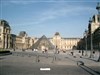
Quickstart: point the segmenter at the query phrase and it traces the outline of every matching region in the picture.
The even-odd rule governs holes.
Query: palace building
[[[61,37],[60,33],[58,32],[56,32],[52,38],[47,38],[45,35],[40,38],[33,37],[33,38],[28,36],[26,32],[24,31],[22,31],[18,34],[20,35],[11,34],[11,27],[10,27],[8,22],[4,20],[0,20],[0,48],[9,49],[34,49],[34,48],[42,50],[44,48],[45,50],[45,48],[49,50],[51,49],[55,49],[56,48],[62,50],[66,50],[77,49],[77,42],[79,42],[80,38],[65,38]]]
[[[53,37],[53,38],[50,39],[50,40],[56,48],[60,49],[61,50],[68,50],[77,49],[77,44],[80,40],[82,38],[67,38],[61,37],[60,33],[58,32],[56,32]]]
[[[77,44],[80,40],[82,38],[65,38],[61,37],[59,32],[56,32],[52,38],[48,38],[44,35],[40,38],[36,39],[36,41],[34,43],[32,48],[34,49],[35,48],[40,50],[44,49],[48,49],[46,50],[50,49],[49,50],[57,48],[55,49],[57,49],[65,51],[68,50],[77,49]],[[34,40],[35,40],[35,39],[34,38]]]
[[[83,40],[82,38],[78,44],[79,49],[84,49],[88,50],[86,49],[91,50],[96,50],[100,49],[100,3],[98,3],[96,8],[98,12],[98,14],[93,15],[92,18],[90,18],[88,25],[88,29],[85,33],[85,37],[84,35]]]
[[[11,42],[10,36],[11,32],[10,34],[11,30],[11,29],[8,22],[4,20],[0,20],[0,48],[10,48],[11,45],[10,40]]]
[[[30,48],[34,43],[34,38],[28,37],[27,33],[25,31],[21,31],[18,36],[16,36],[15,49],[30,49]]]
[[[26,32],[25,31],[21,31],[18,36],[14,34],[11,34],[11,28],[8,22],[4,20],[0,20],[0,48],[7,49],[26,49],[30,48],[33,44],[34,42],[33,38],[27,36]]]

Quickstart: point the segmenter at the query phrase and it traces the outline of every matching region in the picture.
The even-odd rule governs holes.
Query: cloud
[[[68,17],[72,15],[79,15],[81,13],[85,14],[82,12],[87,11],[94,11],[96,10],[90,7],[86,7],[82,6],[78,7],[80,6],[74,6],[74,9],[73,7],[72,9],[73,5],[72,6],[66,5],[68,6],[59,6],[59,7],[48,10],[45,11],[41,13],[41,14],[38,20],[38,23],[40,23],[44,22],[48,20],[52,20],[58,18],[60,18],[64,16]]]
[[[76,16],[80,14],[84,14],[84,11],[95,11],[95,9],[91,7],[87,6],[83,6],[79,5],[81,6],[76,5],[75,7],[75,5],[71,5],[64,3],[62,4],[58,3],[56,4],[52,5],[54,6],[50,6],[52,7],[43,11],[39,11],[41,12],[37,15],[36,16],[35,20],[34,18],[32,22],[32,20],[27,22],[26,20],[26,24],[24,21],[22,24],[17,24],[20,25],[40,25],[41,23],[45,23],[47,21],[51,20],[58,19],[65,16],[68,17],[72,16],[72,15]]]

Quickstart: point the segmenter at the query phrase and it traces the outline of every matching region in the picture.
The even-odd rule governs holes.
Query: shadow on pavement
[[[0,60],[6,59],[4,58],[0,58]]]
[[[79,64],[78,66],[85,70],[87,72],[92,75],[100,75],[100,72],[94,70],[82,64]],[[83,61],[83,63],[84,63],[84,62]]]

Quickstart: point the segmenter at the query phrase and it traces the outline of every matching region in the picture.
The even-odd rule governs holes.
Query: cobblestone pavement
[[[64,53],[63,55],[63,53],[54,55],[53,53],[48,54],[36,53],[31,54],[33,53],[31,52],[26,52],[22,53],[24,52],[17,53],[15,52],[11,55],[5,56],[1,56],[0,59],[0,75],[90,75],[93,73],[91,72],[90,72],[84,69],[77,65],[77,61],[81,61],[85,63],[84,64],[87,68],[91,69],[97,73],[98,75],[100,72],[100,62],[95,62],[95,61],[83,58],[79,58],[81,57],[77,55],[78,56],[74,57],[68,53]],[[50,70],[48,71],[41,71],[40,68],[50,68]],[[40,61],[37,61],[38,60]]]

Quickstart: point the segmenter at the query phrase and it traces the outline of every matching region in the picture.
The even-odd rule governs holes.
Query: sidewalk
[[[94,54],[93,55],[90,59],[90,51],[87,51],[87,54],[88,56],[85,55],[85,51],[82,57],[82,53],[77,52],[79,51],[74,51],[74,55],[72,55],[77,57],[75,59],[73,56],[72,60],[73,59],[77,61],[81,61],[85,63],[83,64],[88,67],[88,68],[93,70],[99,73],[100,75],[100,62],[97,62],[97,60],[99,56],[99,55],[98,51],[94,52],[96,53]],[[70,55],[71,55],[71,54],[70,53]]]
[[[87,51],[87,55],[85,50],[82,56],[82,50],[80,50],[81,52],[79,54],[79,50],[74,50],[73,52],[75,53],[72,55],[77,56],[78,56],[89,59],[95,61],[97,61],[99,57],[99,51],[95,51],[94,55],[93,53],[91,57],[90,59],[90,55],[91,51]]]

